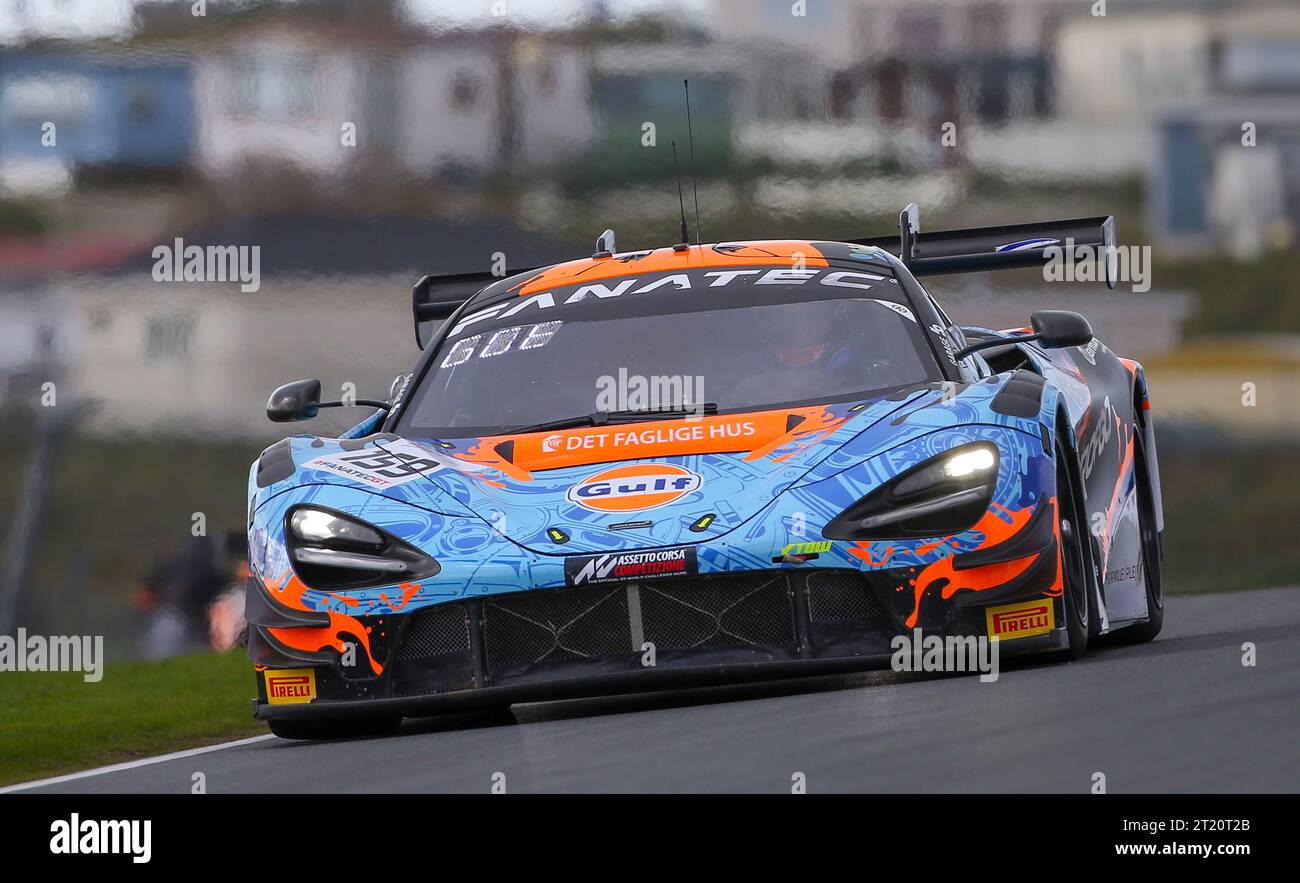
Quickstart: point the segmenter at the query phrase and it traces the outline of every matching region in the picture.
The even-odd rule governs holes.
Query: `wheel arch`
[[[1152,499],[1158,532],[1163,533],[1164,527],[1164,520],[1160,476],[1149,388],[1143,367],[1139,362],[1129,359],[1120,359],[1133,378],[1132,391],[1133,412],[1138,429],[1142,436],[1141,450],[1143,457],[1143,466],[1147,473],[1151,488]]]

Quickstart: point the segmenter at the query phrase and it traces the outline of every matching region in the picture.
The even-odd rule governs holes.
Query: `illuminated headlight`
[[[989,508],[997,481],[999,458],[996,446],[988,442],[977,442],[960,446],[924,462],[883,485],[847,509],[829,523],[822,533],[829,539],[861,540],[874,539],[898,539],[947,536],[970,529]]]
[[[334,512],[308,507],[300,507],[294,511],[289,520],[290,530],[295,538],[306,543],[321,544],[330,544],[376,550],[383,546],[383,539],[378,531],[360,522]]]
[[[421,579],[436,575],[441,568],[437,561],[414,547],[368,524],[334,511],[310,506],[300,506],[290,511],[286,521],[286,539],[295,570],[306,585],[312,588],[332,590],[363,588]]]
[[[943,459],[943,471],[948,478],[960,478],[980,472],[986,473],[997,466],[997,456],[994,450],[983,447],[977,447],[967,450],[961,450]]]

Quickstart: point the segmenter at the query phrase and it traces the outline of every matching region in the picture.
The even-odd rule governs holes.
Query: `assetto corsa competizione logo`
[[[695,547],[685,547],[639,552],[617,553],[589,556],[576,556],[565,559],[566,578],[569,584],[574,586],[613,582],[639,581],[698,574],[698,565]]]
[[[669,504],[700,488],[704,482],[701,476],[682,467],[670,464],[651,463],[619,466],[596,473],[569,488],[565,497],[571,502],[593,511],[622,513],[650,509]]]

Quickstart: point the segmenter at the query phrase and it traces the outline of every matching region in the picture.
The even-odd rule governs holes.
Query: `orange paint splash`
[[[872,558],[869,549],[870,543],[859,541],[854,544],[855,547],[848,550],[850,555],[864,561],[870,566],[878,568],[883,568],[892,557],[896,550],[894,546],[888,547],[878,561]]]
[[[1060,535],[1059,522],[1055,510],[1055,497],[1051,501],[1053,508],[1053,521],[1052,525],[1056,548],[1056,574],[1050,588],[1044,591],[1044,595],[1050,597],[1057,597],[1063,595],[1063,552]]]
[[[915,627],[919,614],[920,603],[926,591],[942,581],[941,597],[946,600],[959,591],[982,591],[1000,586],[1020,576],[1038,559],[1038,552],[1019,559],[959,571],[954,567],[955,555],[949,555],[923,568],[913,582],[914,608],[905,623],[910,628]],[[973,529],[982,533],[984,537],[977,549],[989,548],[1006,541],[1016,534],[1030,520],[1034,507],[1027,507],[1017,512],[994,503]],[[1053,507],[1053,517],[1055,521],[1055,497],[1047,503]],[[1011,521],[1005,521],[999,513],[1004,513]]]
[[[507,460],[495,451],[495,447],[502,439],[492,438],[483,440],[468,451],[453,455],[458,459],[471,463],[490,467],[516,481],[524,482],[533,480],[530,471]],[[481,479],[492,486],[505,487],[503,483],[490,479],[471,471],[462,474]]]
[[[316,628],[269,628],[270,633],[279,641],[290,648],[313,652],[329,646],[341,653],[345,652],[347,643],[339,635],[345,632],[354,635],[359,641],[375,675],[383,674],[383,667],[372,655],[369,638],[370,629],[355,617],[325,610],[330,620],[329,625]],[[286,570],[277,581],[265,583],[268,589],[284,605],[297,610],[313,610],[302,601],[303,594],[308,589],[291,570]]]
[[[782,447],[793,442],[799,443],[795,449],[781,456],[774,458],[774,462],[781,462],[802,452],[830,434],[847,422],[850,416],[836,417],[829,411],[823,408],[794,409],[789,413],[802,415],[804,419],[791,429],[779,435],[766,444],[756,448],[743,458],[746,461],[758,460],[768,456]]]
[[[400,610],[406,606],[414,595],[420,588],[419,584],[409,582],[398,585],[403,591],[401,603],[395,604],[389,599],[386,593],[381,593],[381,601],[393,611]]]

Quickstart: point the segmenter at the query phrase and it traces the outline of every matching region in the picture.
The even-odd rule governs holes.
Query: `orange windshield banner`
[[[773,241],[739,245],[722,250],[716,247],[692,246],[682,251],[666,248],[657,249],[631,260],[616,258],[585,259],[558,264],[542,271],[524,281],[519,288],[519,296],[525,296],[565,285],[586,283],[662,271],[731,266],[812,267],[829,267],[824,255],[811,243],[806,241]]]
[[[520,471],[528,472],[635,459],[762,450],[798,429],[798,425],[810,421],[820,427],[825,410],[824,405],[736,415],[719,415],[567,430],[556,432],[486,438],[472,451],[460,458],[480,462],[480,455],[500,459],[494,452],[503,442],[514,441],[512,465]]]

